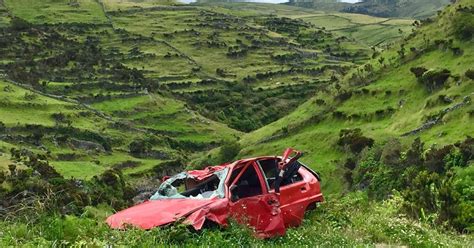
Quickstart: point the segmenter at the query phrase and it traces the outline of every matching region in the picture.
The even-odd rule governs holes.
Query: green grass
[[[320,170],[323,178],[330,178],[331,183],[327,184],[323,182],[323,190],[330,193],[337,192],[342,189],[341,182],[335,182],[342,177],[338,169],[349,154],[344,153],[336,144],[340,129],[361,128],[364,134],[382,143],[392,137],[400,138],[404,144],[409,144],[414,138],[419,136],[428,145],[442,145],[457,142],[474,133],[471,116],[467,111],[472,110],[472,104],[444,115],[442,123],[417,135],[402,138],[401,135],[422,125],[428,116],[461,102],[465,96],[471,96],[474,91],[474,85],[471,79],[463,77],[458,81],[451,79],[448,86],[430,94],[425,87],[418,83],[414,75],[410,72],[410,68],[416,66],[423,66],[427,68],[448,68],[453,75],[462,76],[474,62],[472,55],[474,47],[467,42],[455,41],[455,45],[463,50],[464,56],[455,55],[449,50],[436,49],[428,52],[411,61],[393,65],[382,68],[376,59],[369,62],[379,71],[375,80],[366,86],[355,87],[351,85],[350,74],[344,80],[344,89],[353,91],[367,89],[369,93],[365,94],[355,94],[348,100],[338,104],[333,97],[338,94],[334,88],[327,92],[321,92],[300,106],[293,112],[277,121],[244,136],[240,142],[244,148],[238,156],[243,157],[250,155],[280,154],[287,147],[293,147],[305,151],[307,155],[303,160],[316,170]],[[445,28],[450,28],[441,20],[441,24],[435,24],[425,27],[418,32],[425,33],[433,39],[444,37],[438,32],[439,25]],[[436,99],[441,95],[445,95],[455,100],[450,104],[440,105],[430,108],[426,107],[427,101]],[[348,115],[358,114],[362,118],[341,120],[332,117],[331,111],[340,111]],[[421,39],[423,35],[419,34],[410,40],[406,47],[422,47]],[[382,117],[376,117],[375,112],[390,107],[396,111],[393,115]],[[395,47],[381,54],[389,62],[396,56]],[[304,122],[315,116],[322,116],[322,121],[308,124]],[[323,99],[327,105],[320,106],[316,103],[316,99]],[[282,135],[281,128],[288,128],[289,134]],[[265,141],[274,135],[276,138]],[[444,35],[449,34],[446,30]]]
[[[61,174],[66,178],[89,179],[94,176],[100,174],[105,171],[107,167],[96,164],[90,161],[55,161],[51,162],[52,166]]]
[[[55,216],[38,216],[40,220],[30,224],[8,221],[1,221],[1,231],[7,235],[0,236],[0,245],[5,247],[14,246],[49,246],[60,244],[75,246],[113,246],[166,247],[170,246],[203,247],[214,246],[237,247],[298,247],[310,245],[315,245],[325,247],[371,247],[383,245],[417,247],[466,247],[474,241],[472,235],[461,235],[440,230],[438,226],[427,222],[411,220],[399,214],[403,200],[396,195],[391,199],[380,203],[369,201],[364,193],[357,192],[338,199],[329,199],[327,203],[323,203],[316,211],[308,214],[300,227],[287,229],[286,236],[263,240],[253,237],[248,229],[233,222],[225,229],[211,228],[196,232],[189,231],[184,225],[172,225],[165,228],[156,228],[150,231],[131,229],[126,231],[109,229],[103,221],[111,212],[110,208],[102,205],[97,207],[89,207],[84,215],[80,217],[67,215],[63,217]]]
[[[176,4],[179,1],[171,0],[143,0],[139,1],[129,0],[101,0],[101,1],[105,6],[108,12],[109,11],[126,10],[128,9],[147,8],[151,7]]]
[[[12,162],[9,157],[5,154],[0,154],[0,170],[3,171],[7,171],[8,169],[8,167]]]
[[[297,19],[301,19],[318,27],[333,31],[338,35],[353,38],[360,43],[367,46],[371,46],[391,43],[410,33],[412,21],[414,20],[410,19],[384,18],[352,13],[328,12],[285,5],[270,6],[266,4],[256,3],[233,3],[229,4],[225,3],[203,4],[206,6],[210,6],[217,11],[243,16],[252,16],[271,15],[269,14]],[[403,33],[398,33],[400,28]]]
[[[78,6],[70,5],[68,0],[44,0],[40,1],[32,0],[4,0],[4,4],[12,13],[14,15],[24,19],[32,23],[69,23],[73,22],[80,23],[106,23],[107,19],[98,1],[92,0],[78,0]]]

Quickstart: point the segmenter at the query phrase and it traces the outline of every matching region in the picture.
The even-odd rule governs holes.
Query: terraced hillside
[[[1,64],[5,93],[2,122],[6,127],[7,138],[2,138],[4,153],[13,147],[48,153],[53,165],[66,176],[89,178],[110,167],[125,168],[130,173],[145,172],[165,161],[174,161],[197,151],[204,151],[236,139],[244,132],[254,130],[287,114],[322,88],[341,77],[351,68],[366,61],[373,52],[355,40],[340,36],[303,20],[266,14],[250,16],[248,10],[237,10],[227,7],[174,5],[170,2],[84,1],[5,1],[1,2],[6,26],[2,29]],[[13,111],[35,103],[37,96],[46,99],[36,105],[43,117],[32,118],[34,112],[19,115]],[[67,105],[68,110],[50,106],[46,98]],[[25,96],[10,99],[10,87]],[[132,152],[132,145],[142,144],[142,151]],[[47,135],[35,136],[35,130],[48,130]],[[59,129],[64,135],[56,135]]]
[[[354,13],[337,12],[329,10],[323,10],[283,5],[278,5],[268,8],[266,4],[244,3],[234,3],[230,4],[224,3],[213,3],[206,5],[215,8],[223,8],[223,11],[245,17],[263,15],[274,15],[286,17],[294,19],[299,19],[312,24],[319,28],[323,28],[339,36],[343,36],[357,41],[361,47],[375,47],[389,44],[407,35],[411,32],[413,20],[408,18],[389,18],[377,17]]]
[[[337,144],[342,134],[341,130],[360,128],[364,134],[382,144],[393,138],[399,138],[403,144],[408,144],[418,137],[429,146],[435,147],[457,142],[474,133],[472,100],[474,88],[471,72],[474,63],[473,56],[472,33],[465,31],[472,26],[472,5],[465,1],[443,12],[439,20],[433,23],[425,23],[400,44],[383,52],[363,66],[353,70],[337,84],[331,85],[298,107],[295,111],[281,119],[244,136],[240,142],[244,148],[240,155],[245,156],[265,153],[272,154],[290,146],[295,146],[307,151],[308,155],[304,160],[318,168],[324,177],[332,179],[324,182],[326,190],[341,191],[344,169],[343,165],[350,154]],[[423,72],[430,71],[425,77],[416,73],[417,68]],[[432,79],[430,75],[438,75],[439,79]],[[444,70],[445,76],[439,76]],[[336,177],[342,181],[336,182]]]
[[[295,0],[288,3],[289,5],[328,11],[335,11],[351,13],[356,13],[374,16],[385,17],[400,17],[420,19],[427,18],[435,15],[437,11],[441,10],[452,1],[446,0],[368,0],[356,1],[352,3],[342,2],[338,0],[314,0],[310,1],[304,0]]]
[[[356,247],[396,245],[415,247],[469,247],[473,243],[474,217],[472,186],[474,153],[473,122],[473,3],[461,0],[446,9],[435,18],[423,21],[378,18],[355,14],[317,11],[280,5],[226,3],[185,5],[165,0],[46,0],[0,0],[0,246],[48,247],[53,246],[178,246],[285,247],[291,246]],[[314,212],[308,213],[301,227],[288,229],[286,236],[257,241],[246,227],[231,222],[227,229],[213,228],[193,233],[180,224],[150,230],[110,230],[103,220],[110,214],[142,200],[155,190],[162,177],[180,171],[191,163],[193,168],[254,155],[280,154],[286,147],[294,147],[306,153],[301,160],[321,174],[325,201]]]

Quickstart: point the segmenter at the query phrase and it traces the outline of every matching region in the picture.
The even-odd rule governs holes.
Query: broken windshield
[[[197,180],[194,176],[190,175],[185,171],[170,178],[161,184],[157,192],[149,200],[172,199],[187,198],[196,199],[200,199],[223,198],[225,193],[224,194],[225,179],[228,173],[229,168],[225,168],[215,172],[210,176],[202,180]]]

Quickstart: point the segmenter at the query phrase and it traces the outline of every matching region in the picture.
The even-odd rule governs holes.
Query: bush
[[[16,31],[22,31],[30,28],[31,26],[31,24],[23,19],[17,17],[13,17],[10,22],[11,28]]]
[[[474,18],[472,18],[472,13],[462,12],[458,10],[458,11],[455,15],[451,23],[452,23],[454,32],[457,38],[464,40],[468,40],[472,39],[474,32]]]
[[[402,149],[400,141],[397,139],[392,139],[385,144],[382,151],[381,158],[381,162],[385,165],[387,165],[393,167],[398,167],[402,165],[401,160],[401,155]]]
[[[241,147],[239,143],[235,141],[224,145],[220,148],[219,155],[220,161],[223,162],[227,162],[231,161],[237,156],[241,149]]]
[[[145,140],[135,140],[129,144],[129,148],[130,154],[134,155],[135,156],[141,156],[151,152],[152,148],[152,144],[149,142]]]
[[[472,80],[474,80],[474,69],[469,69],[465,72],[465,76]]]
[[[427,70],[426,68],[422,67],[413,67],[409,69],[411,70],[410,71],[414,74],[417,79],[421,77]]]
[[[423,84],[424,86],[428,88],[429,91],[433,91],[443,86],[447,80],[451,75],[450,71],[446,69],[432,69],[423,73],[423,74],[420,79],[419,77],[419,82]]]
[[[372,147],[373,143],[374,145],[374,140],[370,138],[363,136],[362,133],[361,129],[357,128],[355,129],[343,129],[341,130],[339,135],[339,139],[337,143],[340,146],[345,147],[349,147],[351,152],[354,153],[360,153],[364,148],[368,147]]]
[[[0,122],[0,133],[4,132],[6,130],[6,126],[1,120]]]

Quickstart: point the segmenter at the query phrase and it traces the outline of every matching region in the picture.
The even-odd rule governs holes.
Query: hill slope
[[[441,10],[445,6],[451,2],[448,0],[409,0],[411,1],[403,0],[369,0],[360,2],[347,7],[342,11],[349,12],[358,13],[386,17],[408,17],[420,19],[429,17],[435,14],[437,10]]]
[[[280,151],[288,146],[297,146],[310,154],[306,161],[313,163],[334,183],[332,174],[337,171],[337,161],[341,162],[346,155],[338,149],[336,145],[340,129],[361,128],[364,133],[382,142],[394,137],[399,137],[408,143],[416,137],[420,137],[429,144],[448,144],[462,139],[467,135],[474,133],[471,123],[473,106],[470,102],[474,88],[472,79],[466,76],[466,72],[471,69],[474,61],[471,55],[474,51],[470,38],[465,39],[459,35],[458,27],[468,29],[472,23],[461,27],[455,23],[464,19],[471,23],[472,13],[462,10],[463,2],[455,7],[447,9],[438,21],[422,25],[406,40],[379,55],[367,64],[352,71],[339,83],[328,87],[300,106],[291,114],[243,137],[241,142],[245,148],[241,153],[247,155],[259,153],[272,153]],[[410,70],[415,67],[423,67],[427,69],[448,69],[451,76],[441,88],[431,91],[418,81]],[[421,127],[428,122],[440,118],[436,124],[413,134],[403,135]],[[331,191],[340,189],[332,184],[326,188]]]
[[[272,15],[265,5],[258,4],[207,6],[160,5],[160,1],[131,2],[127,1],[77,1],[48,1],[31,3],[27,0],[15,1],[0,1],[5,21],[2,31],[1,64],[2,86],[32,97],[22,98],[15,93],[5,94],[5,101],[11,101],[0,109],[5,113],[11,113],[13,109],[26,108],[39,96],[69,104],[68,111],[41,103],[45,110],[38,119],[31,120],[30,114],[3,116],[0,120],[6,127],[9,138],[2,138],[2,151],[6,153],[13,147],[48,153],[51,164],[67,177],[89,178],[108,168],[123,168],[129,174],[147,173],[165,161],[175,161],[195,152],[205,151],[236,139],[244,131],[254,130],[289,113],[318,90],[344,74],[351,68],[366,61],[372,52],[364,43],[327,30],[329,15],[318,15],[318,21],[300,20],[301,9],[277,5],[277,16]],[[142,150],[133,154],[131,147],[141,143]],[[35,129],[48,131],[47,135],[35,136]],[[70,129],[75,131],[68,136],[56,134]],[[372,18],[360,15],[358,19],[371,23]],[[70,139],[65,142],[56,142],[61,137]],[[395,24],[391,29],[401,26],[406,30],[408,26]],[[256,11],[265,11],[257,16]],[[293,15],[289,19],[284,13]]]
[[[342,3],[337,0],[322,1],[318,0],[309,1],[301,0],[303,1],[298,0],[294,1],[290,1],[290,5],[328,11],[338,11],[363,14],[381,17],[400,17],[421,19],[433,16],[433,15],[451,2],[448,0],[364,0],[354,4]]]
[[[385,21],[362,15],[316,13],[286,6],[269,7],[258,4],[180,6],[158,1],[164,5],[154,6],[155,1],[74,1],[45,1],[37,14],[30,4],[16,5],[13,0],[0,1],[2,17],[0,43],[0,220],[0,246],[181,246],[278,247],[314,245],[333,247],[377,246],[391,244],[418,247],[466,247],[473,243],[473,215],[474,139],[465,137],[474,133],[473,122],[473,7],[471,1],[461,1],[445,10],[434,20],[415,22],[415,32],[383,52],[321,27],[339,24],[340,19],[350,18],[349,25],[364,31],[364,23],[384,26]],[[233,224],[227,229],[207,229],[199,233],[191,232],[181,225],[146,231],[134,230],[112,231],[103,223],[106,215],[134,204],[133,196],[155,190],[160,178],[182,169],[190,157],[195,158],[198,166],[233,158],[212,156],[223,151],[218,146],[230,142],[231,152],[240,156],[278,154],[289,145],[307,153],[302,160],[321,174],[326,202],[307,216],[301,228],[290,228],[286,236],[268,240],[255,240],[245,227]],[[71,19],[53,19],[56,11],[62,18],[72,11]],[[90,16],[98,7],[103,11],[96,17]],[[85,23],[76,23],[82,13]]]

